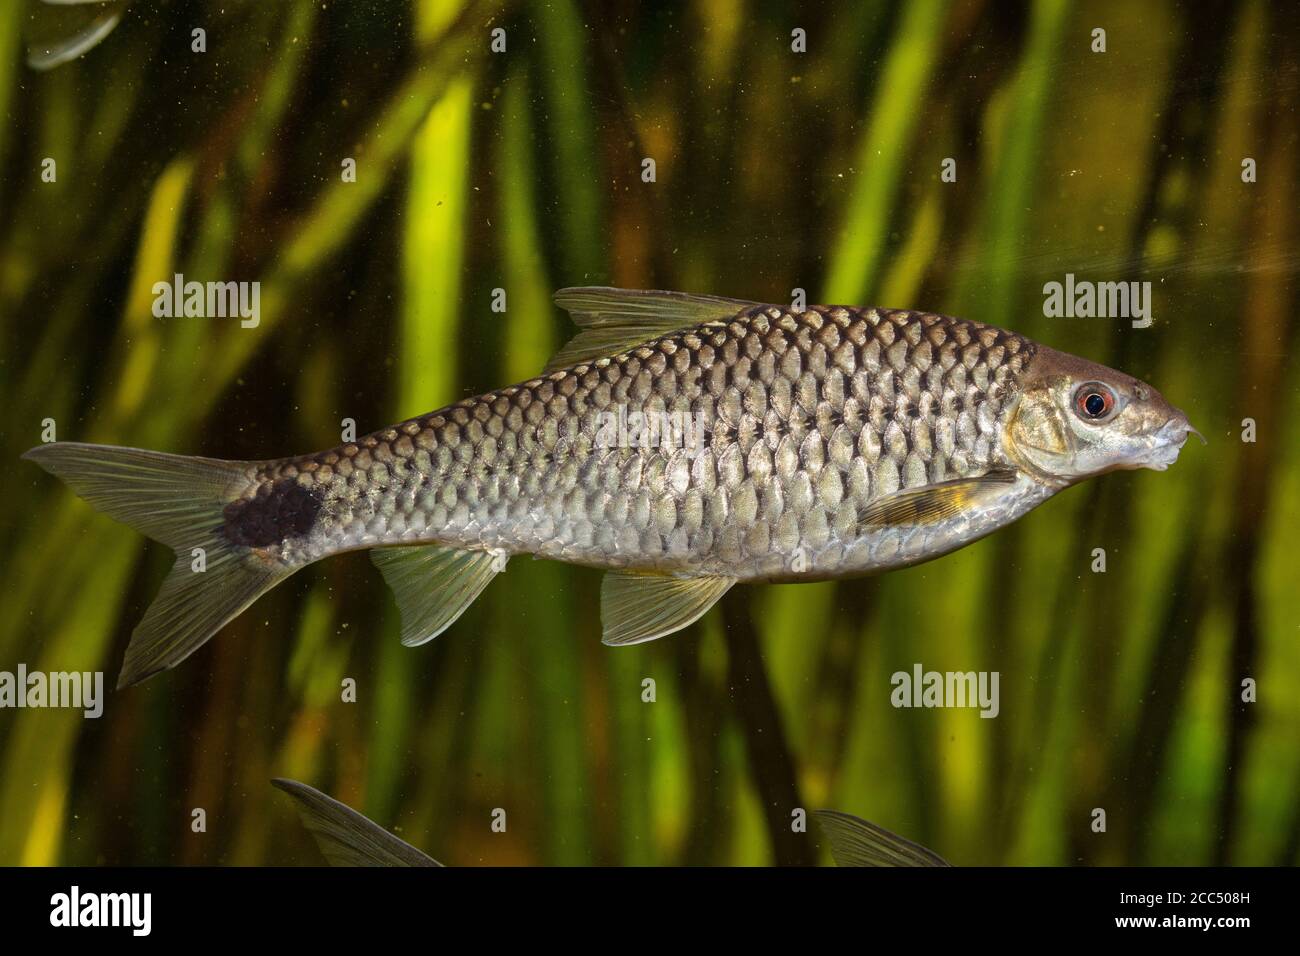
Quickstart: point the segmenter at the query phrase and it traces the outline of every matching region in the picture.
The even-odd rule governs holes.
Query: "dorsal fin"
[[[833,810],[818,810],[813,813],[829,839],[832,856],[838,866],[907,867],[950,867],[948,862],[927,848],[853,815]]]
[[[367,867],[440,867],[441,864],[350,807],[301,782],[282,778],[272,779],[272,784],[294,798],[299,815],[330,864],[336,866]]]
[[[618,354],[671,332],[707,323],[724,321],[747,309],[761,304],[750,301],[666,291],[627,290],[608,287],[576,287],[559,290],[554,297],[555,302],[570,313],[572,320],[583,330],[566,344],[547,364],[547,372]]]

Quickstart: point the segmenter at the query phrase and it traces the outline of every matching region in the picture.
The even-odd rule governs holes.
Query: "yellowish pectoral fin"
[[[850,814],[831,810],[816,810],[815,817],[828,838],[832,855],[838,866],[909,867],[949,867],[949,863],[925,847],[908,840],[874,824]]]
[[[614,571],[606,574],[602,582],[601,611],[603,631],[602,642],[608,645],[623,645],[645,642],[676,632],[697,620],[715,604],[736,581],[732,578],[711,577],[679,578],[663,575]]]
[[[577,287],[559,290],[554,296],[555,302],[570,313],[572,319],[583,331],[568,342],[550,361],[544,371],[548,372],[618,354],[677,330],[729,319],[759,303],[741,300],[664,291],[627,290],[607,287]]]
[[[977,477],[958,479],[896,492],[870,504],[861,515],[860,523],[865,526],[893,526],[935,523],[957,516],[980,502],[985,495],[1015,481],[1018,473],[1010,469],[993,471]]]
[[[505,569],[502,556],[487,552],[434,546],[407,546],[376,549],[371,552],[372,561],[380,570],[396,598],[401,618],[401,642],[407,646],[415,646],[431,640],[452,624],[472,603],[497,573]]]

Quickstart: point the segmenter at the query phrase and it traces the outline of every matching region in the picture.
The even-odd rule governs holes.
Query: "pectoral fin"
[[[875,501],[866,508],[860,518],[860,524],[866,526],[918,525],[939,522],[956,516],[979,503],[985,496],[1000,489],[1016,480],[1017,474],[1011,470],[995,470],[979,477],[958,479],[921,487],[901,490]]]
[[[856,816],[834,810],[816,810],[814,815],[829,841],[832,855],[838,866],[909,867],[949,867],[949,863],[928,849]]]
[[[401,616],[401,642],[407,646],[415,646],[429,641],[447,628],[466,610],[504,565],[499,556],[491,552],[464,550],[433,545],[383,548],[371,551],[372,561],[380,570],[396,598]]]
[[[678,578],[664,575],[633,573],[616,571],[607,573],[602,581],[601,612],[603,631],[602,642],[608,645],[623,645],[645,642],[676,632],[697,620],[717,602],[736,581],[731,578],[712,577]]]
[[[570,313],[572,320],[584,330],[567,343],[547,364],[547,372],[618,354],[677,330],[729,319],[759,303],[711,296],[691,295],[677,292],[628,290],[605,287],[578,287],[559,290],[554,296],[555,302]]]

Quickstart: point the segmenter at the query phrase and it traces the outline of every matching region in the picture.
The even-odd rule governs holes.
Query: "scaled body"
[[[437,543],[542,556],[597,567],[730,576],[739,580],[817,578],[878,571],[935,556],[1006,523],[1044,498],[1046,489],[1012,481],[978,514],[965,513],[933,525],[885,526],[863,524],[869,504],[895,492],[1013,467],[1001,448],[1002,415],[1036,346],[1013,333],[932,314],[847,308],[813,309],[797,316],[774,306],[756,306],[708,327],[677,331],[622,355],[570,368],[447,407],[332,450],[259,467],[240,501],[225,509],[232,536],[296,564],[342,550],[405,543]],[[621,409],[647,414],[672,413],[705,423],[699,444],[665,440],[652,447],[607,447],[601,429]]]
[[[815,306],[799,314],[778,306],[672,293],[576,288],[556,295],[584,330],[539,378],[466,400],[319,454],[253,463],[184,458],[144,451],[59,443],[27,453],[98,507],[178,549],[177,566],[129,647],[124,683],[176,663],[255,598],[301,566],[340,551],[370,548],[403,609],[403,641],[418,644],[448,627],[513,554],[525,553],[609,570],[601,599],[606,642],[627,644],[664,635],[694,621],[735,582],[815,580],[879,572],[936,557],[998,529],[1077,480],[1115,468],[1168,466],[1191,427],[1151,386],[1000,329],[926,312]],[[194,547],[203,547],[218,575],[198,580],[186,568]]]

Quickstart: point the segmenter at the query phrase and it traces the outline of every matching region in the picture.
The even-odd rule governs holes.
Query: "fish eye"
[[[1098,382],[1089,382],[1079,387],[1075,394],[1074,405],[1076,413],[1086,421],[1097,422],[1104,420],[1110,415],[1116,404],[1115,393],[1110,387]]]

